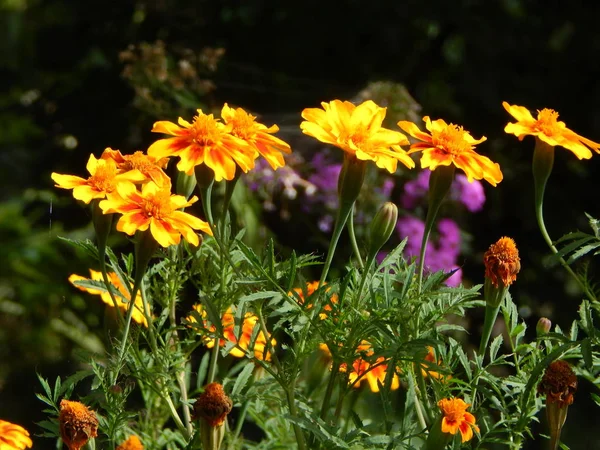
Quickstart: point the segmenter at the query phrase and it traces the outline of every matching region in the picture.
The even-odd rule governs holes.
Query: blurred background
[[[476,137],[488,136],[477,150],[501,164],[505,180],[496,188],[483,184],[485,204],[478,208],[456,208],[449,202],[443,214],[460,228],[458,247],[445,269],[460,268],[463,284],[483,283],[482,253],[501,236],[513,236],[521,250],[522,271],[511,293],[531,331],[541,315],[566,329],[576,317],[581,295],[562,269],[547,264],[548,251],[537,229],[533,208],[533,187],[530,169],[534,138],[520,142],[502,131],[511,118],[502,107],[502,100],[531,109],[554,108],[573,131],[600,142],[600,35],[597,30],[599,6],[583,6],[583,2],[547,2],[527,0],[386,1],[366,2],[357,0],[272,2],[268,1],[144,0],[0,0],[0,351],[0,418],[25,425],[35,435],[42,431],[34,424],[44,418],[35,371],[51,379],[73,373],[82,364],[78,355],[105,351],[102,335],[104,309],[98,298],[86,297],[66,281],[72,272],[87,276],[90,260],[57,238],[93,238],[88,210],[73,200],[69,192],[54,190],[50,172],[85,175],[85,164],[91,152],[98,157],[107,146],[129,153],[147,148],[157,137],[150,132],[154,120],[191,119],[197,108],[218,113],[224,102],[250,110],[266,125],[278,124],[281,136],[295,151],[286,169],[274,174],[265,167],[245,179],[236,208],[236,220],[249,228],[247,240],[256,247],[270,235],[278,241],[283,255],[292,243],[302,243],[301,252],[325,253],[331,226],[333,179],[341,155],[300,134],[301,109],[335,99],[360,101],[369,97],[388,109],[391,129],[400,118],[419,122],[424,114],[462,125]],[[553,239],[576,229],[589,231],[584,213],[600,217],[595,197],[600,156],[581,162],[569,152],[559,148],[546,195],[546,223]],[[424,197],[411,202],[406,200],[407,186],[418,174],[400,171],[396,176],[372,179],[359,208],[358,227],[365,225],[382,200],[398,202],[404,219],[423,218]],[[598,448],[597,412],[588,394],[592,387],[583,380],[562,436],[572,449]],[[473,342],[478,342],[482,316],[473,315],[470,325]],[[52,448],[50,440],[34,438],[35,448]],[[400,229],[393,246],[410,232]],[[542,439],[526,448],[539,448]],[[440,248],[445,235],[439,229]]]

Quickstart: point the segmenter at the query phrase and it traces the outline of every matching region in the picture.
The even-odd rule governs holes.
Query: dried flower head
[[[210,383],[204,387],[204,391],[198,398],[194,406],[194,414],[196,419],[204,419],[212,427],[220,426],[224,422],[226,417],[232,409],[233,404],[230,398],[225,393],[221,384],[217,383]]]
[[[20,426],[0,419],[0,450],[22,450],[32,447],[32,441],[27,430]]]
[[[460,430],[462,441],[463,443],[473,438],[473,428],[479,433],[479,427],[475,424],[476,420],[474,415],[465,411],[470,405],[458,398],[447,398],[439,401],[438,406],[443,413],[442,424],[441,423],[442,432],[454,435]]]
[[[80,450],[88,441],[88,440],[97,436],[98,421],[95,412],[90,410],[89,408],[80,402],[63,399],[60,404],[59,422],[61,438],[69,450]]]
[[[144,450],[144,447],[141,441],[138,436],[134,435],[130,435],[128,439],[119,445],[116,449],[117,450]]]
[[[516,275],[521,269],[520,260],[517,247],[513,239],[508,237],[502,237],[496,243],[492,244],[488,250],[484,255],[484,262],[486,270],[485,275],[495,287],[499,287],[499,280],[505,286],[510,286],[516,279]]]
[[[548,366],[542,379],[538,387],[538,392],[546,396],[546,400],[547,404],[553,403],[557,403],[559,407],[565,407],[571,405],[574,399],[573,396],[577,389],[577,378],[569,363],[562,360],[558,360],[553,362]]]

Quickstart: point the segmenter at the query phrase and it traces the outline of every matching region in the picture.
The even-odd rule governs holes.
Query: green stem
[[[216,377],[217,369],[217,363],[219,355],[219,349],[220,341],[219,337],[215,337],[214,344],[212,349],[210,362],[207,380],[207,384],[213,383]]]
[[[326,418],[330,403],[331,398],[335,384],[335,379],[336,381],[339,366],[336,364],[332,364],[330,378],[329,378],[325,394],[323,400],[320,415],[320,417],[323,421]]]
[[[330,243],[326,260],[323,269],[319,283],[319,288],[322,287],[326,280],[335,252],[339,239],[349,216],[353,208],[353,204],[341,204],[336,216],[334,231]]]
[[[490,338],[492,330],[496,320],[500,307],[500,305],[494,306],[486,305],[484,322],[482,334],[479,349],[479,354],[485,356],[485,352]]]
[[[349,216],[348,225],[348,230],[352,247],[360,269],[364,269],[364,266],[358,246],[354,226],[354,213],[355,205],[353,205]]]

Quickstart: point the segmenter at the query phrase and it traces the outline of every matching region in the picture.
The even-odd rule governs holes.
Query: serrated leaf
[[[38,373],[36,374],[40,383],[46,394],[48,399],[52,398],[53,397],[51,389],[47,381]]]
[[[587,369],[591,371],[593,367],[593,359],[591,343],[589,338],[585,338],[581,343],[581,350],[585,365]]]
[[[596,243],[589,244],[582,247],[576,251],[571,255],[567,261],[567,264],[571,264],[575,261],[581,257],[594,250],[600,247],[600,242],[594,242]]]
[[[496,356],[499,349],[503,342],[503,338],[502,334],[500,334],[494,338],[490,346],[490,360],[493,361],[496,359]]]
[[[240,373],[237,377],[232,390],[231,395],[234,398],[239,395],[246,385],[248,381],[252,375],[255,367],[253,363],[248,363]]]

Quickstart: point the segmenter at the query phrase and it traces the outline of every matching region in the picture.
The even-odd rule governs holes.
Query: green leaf
[[[253,363],[248,363],[237,377],[230,396],[235,397],[239,395],[246,385],[248,381],[252,375],[255,367]]]
[[[591,345],[590,338],[585,338],[581,343],[581,350],[584,361],[585,364],[587,369],[591,371],[593,368],[593,360],[592,349]]]
[[[571,255],[567,261],[567,264],[571,264],[575,261],[581,257],[594,250],[600,247],[600,242],[594,242],[596,243],[586,245],[582,247],[576,251]]]
[[[503,342],[503,338],[502,334],[500,334],[494,338],[490,346],[490,360],[493,361],[496,359],[496,356],[499,349]]]

